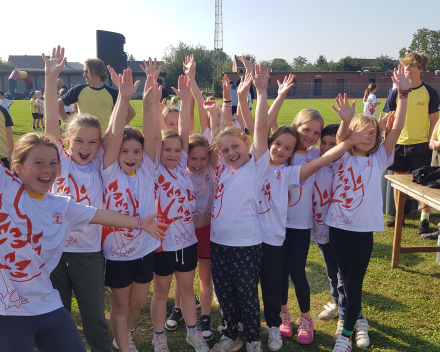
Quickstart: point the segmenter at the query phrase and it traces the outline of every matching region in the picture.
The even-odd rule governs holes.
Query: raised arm
[[[344,98],[340,93],[335,100],[337,108],[332,104],[333,110],[337,113],[341,120],[340,126],[337,132],[336,138],[337,144],[341,143],[343,141],[348,137],[349,133],[349,126],[351,121],[355,114],[355,105],[357,101],[353,100],[351,107],[348,102],[348,98],[346,93],[344,93]]]
[[[126,120],[128,106],[132,97],[136,91],[141,81],[137,81],[133,86],[132,73],[131,69],[124,69],[123,75],[119,75],[118,79],[119,91],[117,102],[113,110],[111,120],[112,120],[111,127],[107,132],[106,140],[107,144],[104,150],[103,166],[104,170],[117,160],[123,141],[124,128]]]
[[[249,132],[252,137],[254,136],[254,128],[255,124],[254,119],[248,105],[247,99],[249,90],[252,83],[252,74],[246,74],[245,79],[242,78],[239,86],[237,92],[239,104],[240,112],[247,128]]]
[[[253,147],[253,152],[255,160],[257,160],[268,150],[268,137],[267,120],[268,116],[267,101],[267,88],[269,77],[269,72],[265,65],[261,64],[259,66],[255,64],[255,73],[252,73],[253,82],[256,88],[258,102],[255,114],[255,125]]]
[[[57,48],[53,48],[52,55],[49,59],[43,53],[42,56],[45,63],[45,101],[44,99],[46,118],[46,134],[52,135],[57,141],[61,139],[61,135],[58,120],[58,106],[57,83],[58,76],[61,72],[66,64],[67,58],[64,57],[64,49],[59,46]]]
[[[384,142],[384,147],[388,156],[393,152],[398,139],[404,126],[406,116],[408,100],[409,80],[408,73],[405,73],[404,69],[400,64],[399,67],[394,69],[393,76],[391,77],[398,90],[397,106],[393,126],[387,136]]]
[[[294,75],[289,73],[289,76],[285,76],[282,84],[279,80],[277,80],[278,88],[278,93],[277,97],[271,106],[268,113],[268,130],[276,123],[279,112],[284,101],[288,93],[294,84]]]
[[[157,86],[156,81],[153,75],[148,75],[146,81],[143,94],[143,106],[142,115],[143,119],[142,126],[142,130],[144,137],[144,151],[153,162],[156,155],[156,146],[155,133],[156,135],[155,125],[158,123],[157,118],[157,106],[160,101],[162,89],[162,86]]]
[[[246,75],[249,74],[251,74],[253,71],[254,66],[252,62],[252,58],[251,58],[248,60],[245,59],[247,58],[243,55],[241,56],[237,56],[237,59],[242,62],[245,67],[246,71]]]
[[[190,101],[189,103],[191,93],[190,84],[190,80],[182,74],[178,80],[178,87],[177,89],[173,87],[172,88],[176,95],[180,96],[181,102],[181,106],[179,116],[179,121],[178,125],[179,133],[182,139],[183,150],[188,154],[189,144],[189,132],[190,128],[189,124],[190,116]]]
[[[221,115],[219,123],[219,129],[222,130],[226,128],[228,126],[233,126],[232,111],[231,99],[230,86],[230,82],[228,76],[225,74],[222,80],[223,92],[223,102]],[[224,102],[227,101],[229,102]]]

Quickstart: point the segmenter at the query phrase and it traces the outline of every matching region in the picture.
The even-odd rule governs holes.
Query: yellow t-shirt
[[[38,109],[36,100],[32,98],[30,100],[30,109],[31,113],[38,113]]]
[[[5,158],[9,158],[8,147],[7,131],[6,128],[9,127],[13,126],[13,123],[10,115],[4,107],[0,106],[0,157],[1,159]]]

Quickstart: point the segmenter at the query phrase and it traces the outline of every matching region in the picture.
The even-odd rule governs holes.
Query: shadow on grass
[[[401,352],[440,352],[440,347],[424,340],[418,337],[382,324],[376,321],[370,319],[368,320],[370,327],[375,329],[368,332],[372,343],[369,349],[383,351],[393,350]]]
[[[374,243],[373,251],[371,257],[372,258],[383,259],[381,260],[388,261],[391,265],[392,249],[393,248],[392,244],[386,244],[378,242]],[[424,258],[419,255],[415,253],[403,253],[405,254],[400,254],[399,259],[399,264],[407,266],[415,266],[419,264],[424,261]]]
[[[391,299],[382,295],[366,291],[362,291],[362,299],[363,305],[367,305],[375,307],[378,311],[387,312],[398,312],[409,311],[411,308],[404,304],[396,300]]]
[[[399,265],[399,269],[405,272],[412,274],[426,276],[428,277],[440,279],[440,273],[426,273],[414,270],[411,270],[407,268],[402,266],[401,268]]]

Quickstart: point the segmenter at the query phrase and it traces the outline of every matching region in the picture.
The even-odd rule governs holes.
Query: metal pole
[[[310,94],[310,98],[312,98],[313,84],[311,81],[311,89]]]

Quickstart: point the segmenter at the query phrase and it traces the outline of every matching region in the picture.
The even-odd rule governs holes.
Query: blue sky
[[[270,60],[274,58],[285,58],[288,62],[300,55],[313,62],[321,54],[336,61],[348,55],[363,58],[374,58],[382,54],[398,58],[398,50],[411,44],[412,36],[420,27],[440,31],[440,0],[415,1],[403,0],[338,1],[316,0],[299,1],[295,0],[250,1],[242,0],[223,0],[223,50],[230,55],[246,52],[255,55],[258,60]],[[24,8],[16,13],[12,10],[2,16],[2,33],[0,55],[4,60],[10,55],[37,55],[43,52],[47,53],[54,45],[60,44],[66,47],[66,54],[69,60],[81,62],[90,57],[96,57],[96,29],[122,33],[126,39],[125,51],[133,55],[139,60],[150,56],[159,58],[170,44],[176,45],[179,40],[189,44],[200,44],[210,49],[214,47],[215,0],[169,0],[165,1],[129,0],[100,2],[91,0],[59,1],[47,0]]]

